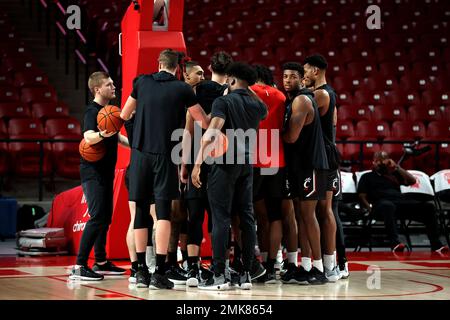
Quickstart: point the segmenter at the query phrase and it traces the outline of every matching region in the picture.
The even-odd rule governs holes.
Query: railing
[[[2,138],[4,139],[0,139],[0,143],[3,142],[11,143],[20,142],[28,142],[35,143],[39,144],[39,162],[38,185],[38,198],[41,202],[43,198],[43,182],[44,174],[43,169],[45,152],[44,147],[44,143],[59,143],[64,142],[71,143],[75,143],[79,144],[81,139],[6,139]]]

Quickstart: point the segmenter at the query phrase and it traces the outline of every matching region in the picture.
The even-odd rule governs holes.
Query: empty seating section
[[[365,10],[373,1],[345,0],[341,1],[265,0],[252,1],[246,0],[215,1],[209,0],[185,0],[185,19],[183,28],[188,54],[206,68],[213,53],[220,49],[226,50],[237,60],[266,64],[273,70],[278,86],[282,85],[282,64],[288,61],[303,61],[307,55],[320,52],[328,59],[329,67],[327,72],[328,82],[336,89],[338,109],[337,140],[342,141],[362,141],[362,152],[364,169],[370,169],[372,153],[384,149],[391,152],[396,161],[403,155],[403,145],[392,141],[444,141],[436,146],[440,149],[439,169],[448,167],[450,156],[449,140],[450,134],[450,48],[449,44],[450,24],[450,2],[446,0],[421,1],[401,0],[396,1],[386,0],[378,1],[383,13],[382,30],[367,30]],[[54,132],[55,119],[64,119],[69,126],[68,108],[59,101],[45,74],[40,70],[6,18],[1,18],[0,28],[7,37],[8,45],[1,47],[0,90],[0,122],[6,129],[0,135],[8,136],[9,122],[15,119],[38,119],[45,129],[42,134],[52,137],[76,136],[80,133]],[[120,31],[120,19],[131,2],[123,0],[101,1],[80,0],[76,1],[59,0],[63,7],[76,3],[82,8],[82,33],[87,35],[90,54],[102,58],[115,78],[120,79],[120,58],[118,54],[118,35]],[[435,169],[434,159],[435,145],[431,143],[433,150],[424,156],[404,162],[405,166],[428,172]],[[338,144],[345,160],[356,161],[360,159],[360,144]],[[62,142],[53,146],[54,155],[70,147]],[[0,155],[3,149],[11,147],[0,145]],[[54,156],[54,167],[59,168]]]
[[[37,65],[28,49],[18,38],[11,21],[6,14],[0,14],[0,32],[7,35],[5,42],[0,51],[0,139],[15,139],[20,141],[0,141],[0,172],[2,176],[9,174],[28,177],[38,177],[40,173],[40,158],[41,144],[43,153],[42,166],[42,176],[49,176],[55,173],[60,176],[72,178],[77,178],[79,161],[78,143],[64,142],[47,142],[41,143],[35,140],[62,139],[81,139],[81,133],[79,121],[69,117],[69,107],[58,99],[56,91],[50,84],[47,76]]]

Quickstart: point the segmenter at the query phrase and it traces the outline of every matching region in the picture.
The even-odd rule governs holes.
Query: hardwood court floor
[[[396,255],[389,252],[357,253],[349,253],[350,278],[320,286],[311,286],[289,285],[279,283],[271,285],[255,284],[251,291],[234,290],[222,292],[209,292],[178,286],[173,290],[162,290],[156,291],[136,288],[128,282],[128,276],[108,277],[99,282],[77,282],[68,280],[69,266],[74,263],[76,257],[47,257],[43,258],[6,256],[0,257],[0,300],[123,300],[143,300],[147,299],[182,300],[248,300],[252,299],[263,300],[296,300],[303,299],[326,300],[332,299],[345,300],[450,300],[450,255],[440,256],[423,251]],[[376,281],[372,281],[375,274],[367,271],[370,266],[379,269],[379,289]],[[116,264],[129,268],[129,262],[117,260]],[[372,285],[372,289],[368,288],[367,282]]]

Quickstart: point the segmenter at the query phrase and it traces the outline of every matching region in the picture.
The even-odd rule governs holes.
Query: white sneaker
[[[146,252],[146,263],[148,267],[149,271],[149,272],[153,274],[155,272],[156,264],[156,254],[153,246],[149,246],[151,247],[147,247]]]
[[[340,279],[339,270],[338,266],[336,266],[331,270],[324,268],[325,275],[328,281],[332,283],[336,282]]]
[[[349,276],[348,262],[345,262],[345,264],[340,266],[339,267],[340,278],[343,279],[347,279]]]

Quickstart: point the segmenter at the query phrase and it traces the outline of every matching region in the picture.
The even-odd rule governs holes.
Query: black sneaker
[[[94,264],[92,270],[97,273],[99,274],[108,275],[121,275],[125,274],[126,270],[118,267],[113,264],[112,262],[108,261],[104,264],[100,265],[96,263]]]
[[[231,268],[229,268],[228,277],[229,275],[230,285],[233,286],[239,286],[240,282],[241,275],[233,269]]]
[[[200,281],[200,273],[199,268],[195,263],[189,270],[186,277],[187,277],[186,285],[189,287],[197,287]]]
[[[255,259],[252,264],[252,269],[250,273],[251,279],[252,281],[257,279],[262,276],[266,273],[266,269],[263,266],[259,261]]]
[[[198,288],[202,290],[218,291],[229,290],[230,288],[230,283],[228,279],[227,280],[224,274],[219,274],[221,275],[213,275],[212,277],[200,284]]]
[[[135,284],[136,282],[136,273],[137,271],[133,269],[130,269],[130,276],[128,280],[130,284],[131,283]]]
[[[286,269],[285,273],[281,276],[281,281],[286,284],[297,284],[297,280],[296,280],[295,276],[298,271],[298,270],[294,263],[288,263]]]
[[[201,266],[200,267],[200,276],[202,281],[205,281],[213,277],[214,275],[214,273],[210,270]]]
[[[243,290],[249,290],[252,288],[251,277],[249,272],[244,272],[240,274],[239,284],[239,288]]]
[[[275,270],[270,270],[272,271],[267,270],[266,274],[261,278],[264,278],[264,284],[273,284],[277,283],[276,274]]]
[[[308,283],[314,285],[321,285],[327,283],[328,281],[326,277],[324,272],[319,271],[316,267],[312,267],[311,271],[309,272]]]
[[[138,269],[138,271],[136,273],[136,287],[139,288],[148,288],[150,283],[151,277],[150,273],[149,273],[147,268],[142,268],[144,269]]]
[[[167,272],[166,273],[167,278],[174,284],[179,285],[185,285],[188,279],[187,274],[185,271],[178,266],[171,266]]]
[[[156,273],[155,272],[152,276],[150,283],[149,288],[154,290],[165,289],[171,289],[174,287],[174,283],[170,280],[169,279],[167,275],[163,275]]]
[[[309,272],[308,272],[301,266],[300,265],[297,269],[297,271],[294,276],[295,279],[297,284],[304,285],[308,285],[309,283],[308,278],[309,280]]]
[[[73,266],[71,273],[69,276],[69,279],[72,280],[95,281],[99,281],[104,279],[104,276],[95,272],[87,266]]]

